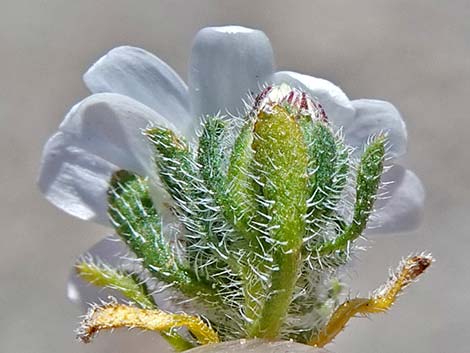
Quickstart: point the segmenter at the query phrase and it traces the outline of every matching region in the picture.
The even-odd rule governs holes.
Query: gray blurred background
[[[386,278],[389,265],[394,267],[400,257],[416,250],[431,250],[438,261],[418,285],[412,286],[390,313],[351,321],[348,328],[328,348],[337,353],[469,353],[468,338],[470,334],[470,282],[469,259],[470,241],[469,188],[470,170],[468,158],[470,71],[470,0],[348,1],[215,1],[34,0],[0,0],[0,225],[0,352],[66,352],[165,352],[154,333],[124,332],[118,335],[102,334],[89,346],[75,342],[73,331],[82,311],[65,299],[65,286],[69,271],[76,257],[107,233],[107,229],[69,217],[46,202],[36,189],[35,182],[42,146],[72,105],[87,95],[80,76],[94,61],[112,47],[129,44],[146,48],[170,64],[182,77],[186,77],[188,56],[192,37],[199,28],[209,25],[238,24],[262,29],[271,39],[278,67],[324,77],[338,84],[351,98],[374,97],[391,101],[400,109],[407,121],[409,132],[409,152],[406,162],[422,178],[428,193],[423,225],[419,230],[406,235],[377,237],[371,240],[372,249],[363,255],[351,275],[351,292],[366,294]]]

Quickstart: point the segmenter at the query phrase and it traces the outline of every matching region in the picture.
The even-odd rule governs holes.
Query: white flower
[[[399,160],[406,152],[407,137],[406,126],[396,108],[388,102],[368,99],[350,100],[340,88],[327,80],[289,71],[275,71],[272,49],[269,40],[262,31],[235,26],[204,28],[196,35],[191,52],[188,85],[183,81],[172,68],[155,56],[142,49],[126,46],[115,48],[95,63],[84,75],[84,81],[92,94],[74,106],[44,148],[38,186],[49,201],[66,212],[79,218],[108,225],[106,194],[110,177],[117,169],[127,169],[157,180],[150,146],[140,131],[150,123],[165,125],[174,129],[191,140],[200,117],[207,114],[228,113],[236,115],[245,110],[243,100],[248,94],[256,95],[264,84],[287,84],[311,95],[321,104],[329,120],[336,126],[342,128],[347,143],[360,151],[371,135],[386,131],[391,146],[389,155],[394,167],[384,175],[383,181],[394,181],[387,186],[388,198],[379,202],[373,232],[394,232],[411,230],[417,225],[424,198],[424,189],[416,175],[399,164]],[[103,258],[111,263],[117,258],[102,250],[107,247],[101,243],[98,248]],[[72,286],[70,295],[76,296],[76,288]]]

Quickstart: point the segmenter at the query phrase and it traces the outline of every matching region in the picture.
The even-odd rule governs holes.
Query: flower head
[[[300,342],[320,345],[320,332],[338,313],[337,270],[347,262],[357,240],[368,226],[373,232],[393,232],[410,230],[417,225],[424,196],[422,185],[416,175],[397,164],[406,151],[407,136],[405,124],[394,106],[384,101],[363,99],[350,100],[340,88],[326,80],[287,71],[275,72],[272,48],[264,32],[236,26],[202,28],[195,38],[190,61],[188,85],[164,62],[140,48],[122,47],[111,50],[85,73],[84,82],[93,94],[73,107],[44,149],[38,185],[48,200],[71,215],[107,225],[124,241],[139,261],[132,269],[141,280],[153,277],[176,290],[178,298],[193,298],[214,327],[215,332],[198,318],[166,314],[152,308],[155,304],[146,287],[121,267],[123,261],[109,248],[110,242],[102,243],[90,252],[93,257],[99,256],[107,265],[82,262],[77,268],[83,279],[118,291],[142,305],[133,309],[114,303],[92,310],[86,322],[86,333],[116,326],[117,317],[136,317],[124,325],[147,328],[145,318],[150,318],[174,346],[188,347],[186,339],[172,333],[171,327],[188,326],[195,336],[214,340],[238,337],[292,338]],[[70,287],[71,296],[89,301],[84,289],[75,277]],[[395,296],[406,284],[393,282]],[[379,299],[369,297],[370,303],[378,303]]]

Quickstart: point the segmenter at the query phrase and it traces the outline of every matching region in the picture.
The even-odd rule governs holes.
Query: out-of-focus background
[[[123,332],[118,335],[102,334],[91,345],[76,343],[73,332],[82,310],[68,302],[64,296],[67,277],[76,257],[107,233],[106,229],[74,219],[56,209],[43,199],[35,185],[42,146],[72,105],[87,95],[80,76],[94,61],[112,47],[129,44],[146,48],[170,64],[182,77],[186,77],[191,40],[197,30],[207,25],[238,24],[261,29],[271,38],[278,67],[324,77],[338,84],[351,98],[374,97],[391,101],[400,109],[407,121],[409,133],[409,151],[406,162],[423,180],[428,192],[422,228],[407,235],[374,237],[371,242],[372,249],[363,255],[351,274],[352,292],[365,294],[386,279],[389,266],[394,266],[403,255],[422,249],[432,251],[438,261],[417,285],[412,286],[388,314],[353,320],[329,349],[337,353],[467,353],[470,321],[470,207],[469,119],[470,71],[470,2],[466,0],[440,1],[435,0],[287,1],[82,0],[78,1],[46,0],[0,0],[0,6],[0,284],[0,351],[34,353],[67,352],[165,352],[154,333]]]

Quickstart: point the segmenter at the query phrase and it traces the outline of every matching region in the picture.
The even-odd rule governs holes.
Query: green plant
[[[401,290],[421,274],[433,262],[429,255],[412,256],[402,262],[394,277],[369,298],[355,298],[340,304],[342,286],[337,271],[349,261],[366,226],[379,191],[387,150],[387,134],[374,135],[360,157],[356,158],[342,136],[329,122],[320,104],[303,92],[284,85],[266,88],[254,101],[251,110],[243,119],[227,120],[220,116],[207,116],[203,121],[197,145],[192,145],[170,130],[158,125],[145,130],[145,135],[154,150],[155,168],[170,199],[162,206],[156,206],[148,178],[123,170],[116,172],[109,183],[109,217],[116,231],[139,261],[140,268],[131,274],[89,259],[79,263],[76,268],[82,278],[97,285],[117,290],[133,302],[130,306],[113,302],[92,308],[79,329],[79,337],[86,342],[99,330],[125,326],[159,330],[175,349],[184,350],[196,345],[241,338],[289,339],[314,346],[322,346],[332,340],[353,315],[380,312],[389,308]],[[191,309],[202,316],[166,313],[158,308],[145,283],[151,277],[168,286],[176,302],[190,300]],[[177,330],[182,326],[188,327],[188,331]]]

